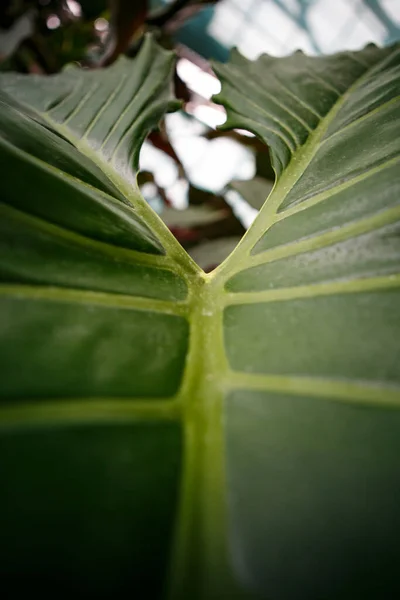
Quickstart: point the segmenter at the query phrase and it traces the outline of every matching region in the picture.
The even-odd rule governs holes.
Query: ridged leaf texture
[[[16,598],[28,593],[44,597],[212,599],[327,600],[399,598],[400,446],[400,248],[399,241],[400,193],[400,46],[314,58],[298,53],[286,58],[263,57],[252,63],[234,53],[229,64],[214,67],[223,84],[218,100],[228,108],[227,127],[248,128],[268,144],[278,180],[253,225],[227,260],[207,276],[190,258],[140,196],[136,185],[137,157],[144,137],[166,111],[176,106],[169,92],[173,57],[148,38],[136,60],[122,59],[104,71],[69,69],[53,77],[1,74],[0,147],[1,169],[0,316],[1,582]]]

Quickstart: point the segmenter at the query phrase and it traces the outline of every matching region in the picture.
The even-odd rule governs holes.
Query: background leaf
[[[222,239],[202,242],[190,250],[190,255],[201,268],[206,272],[210,272],[226,259],[236,247],[240,240],[240,237],[227,237]]]
[[[235,181],[231,182],[230,187],[239,192],[244,199],[253,207],[260,210],[270,193],[273,187],[273,182],[269,180],[260,177],[256,177],[249,181]]]

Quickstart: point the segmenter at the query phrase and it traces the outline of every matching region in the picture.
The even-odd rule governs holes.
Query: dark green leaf
[[[278,180],[250,230],[225,262],[209,275],[196,266],[137,192],[135,163],[143,136],[171,106],[169,91],[172,58],[148,40],[135,62],[123,60],[104,72],[69,70],[54,78],[1,76],[0,146],[3,178],[1,183],[0,332],[2,482],[0,568],[3,588],[52,598],[64,596],[192,599],[377,600],[399,598],[400,412],[400,250],[398,230],[400,214],[400,48],[367,48],[361,52],[312,59],[300,54],[281,59],[263,57],[252,64],[235,54],[232,64],[218,67],[230,127],[249,128],[269,145]],[[192,252],[202,262],[200,246]]]

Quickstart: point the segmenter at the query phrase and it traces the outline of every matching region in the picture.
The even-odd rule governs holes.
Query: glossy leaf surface
[[[399,271],[400,49],[367,47],[363,52],[311,59],[299,54],[283,59],[263,57],[252,64],[235,54],[230,64],[216,67],[223,84],[219,100],[228,108],[228,126],[250,129],[269,145],[278,180],[253,225],[227,260],[211,274],[203,274],[138,194],[135,181],[135,161],[144,135],[172,105],[168,92],[171,57],[149,39],[136,60],[123,60],[102,72],[68,71],[54,78],[1,77],[1,166],[9,176],[1,182],[1,436],[3,473],[1,579],[17,591],[32,589],[46,597],[84,593],[87,597],[254,598],[326,600],[398,597],[400,590],[397,576],[400,487],[398,456],[400,449],[400,275]]]

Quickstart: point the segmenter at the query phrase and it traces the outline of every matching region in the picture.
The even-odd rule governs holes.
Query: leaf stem
[[[171,564],[168,591],[171,600],[211,600],[244,598],[243,593],[234,579],[229,550],[228,523],[226,489],[224,424],[224,392],[221,375],[228,369],[223,343],[221,289],[209,277],[203,277],[192,288],[191,334],[186,369],[180,395],[183,405],[185,445],[184,462],[179,509],[177,517],[176,532]]]

